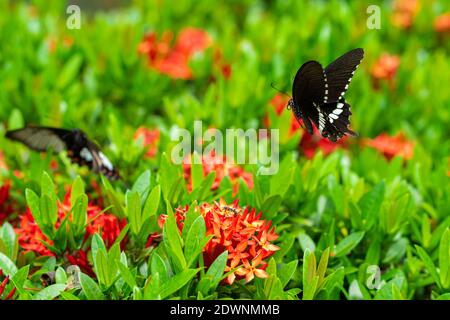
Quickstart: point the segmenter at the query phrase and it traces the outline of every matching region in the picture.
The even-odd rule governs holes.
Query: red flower
[[[202,216],[205,220],[207,230],[206,234],[214,236],[203,249],[203,258],[206,267],[209,267],[219,255],[228,250],[228,260],[225,272],[233,271],[226,279],[225,283],[231,284],[237,279],[246,278],[247,282],[251,281],[255,275],[262,278],[267,277],[267,273],[264,270],[268,264],[263,260],[273,255],[280,248],[270,242],[277,240],[278,236],[275,231],[270,222],[261,219],[262,213],[257,214],[255,209],[246,208],[244,209],[238,206],[238,200],[234,201],[232,205],[227,205],[223,200],[211,204],[205,203],[197,208]],[[178,208],[175,212],[175,216],[178,223],[179,230],[182,231],[188,207]],[[163,215],[163,224],[167,216]]]
[[[420,8],[420,4],[418,0],[396,0],[394,3],[394,10],[393,14],[391,18],[394,25],[402,29],[407,29],[411,28],[414,22],[416,16]]]
[[[11,186],[9,181],[5,181],[3,185],[0,188],[0,225],[2,225],[5,220],[13,213],[13,209],[12,205],[8,202],[10,195],[10,188]]]
[[[158,147],[158,145],[160,137],[160,131],[157,129],[150,129],[143,127],[139,127],[135,133],[134,135],[134,139],[135,141],[139,141],[141,142],[143,147],[147,149],[147,151],[145,155],[145,158],[152,158],[156,155]]]
[[[190,57],[194,54],[205,50],[212,44],[212,40],[208,33],[203,30],[189,27],[182,30],[179,35],[176,43],[174,47],[174,51],[181,52],[185,57]]]
[[[237,165],[232,161],[227,159],[225,155],[222,156],[216,155],[213,150],[210,154],[202,156],[203,176],[207,176],[210,172],[215,171],[216,177],[211,189],[216,190],[224,177],[228,177],[233,185],[233,195],[237,195],[239,184],[239,178],[242,178],[249,188],[250,190],[253,189],[253,178],[251,173],[247,172],[241,167]],[[191,164],[192,158],[188,157],[183,161],[184,176],[188,183],[188,189],[191,193],[192,189]]]
[[[380,87],[380,81],[387,81],[390,88],[393,89],[395,84],[393,82],[399,66],[400,62],[400,57],[396,55],[383,54],[376,62],[373,66],[371,72],[373,82],[373,86],[377,91]]]
[[[308,131],[305,130],[302,136],[300,143],[300,148],[308,159],[312,159],[317,151],[317,150],[321,150],[324,155],[330,154],[335,150],[340,147],[346,147],[347,143],[347,136],[345,136],[341,139],[335,143],[332,142],[322,136],[315,126],[314,128],[314,134],[310,135]]]
[[[183,79],[185,80],[192,79],[192,72],[189,66],[190,59],[195,53],[203,51],[210,46],[212,41],[209,35],[204,31],[200,29],[190,28],[186,28],[181,31],[176,42],[171,49],[170,44],[172,37],[172,33],[166,31],[163,35],[161,41],[158,42],[155,33],[151,33],[145,36],[143,40],[138,47],[138,53],[148,55],[149,66],[161,73],[169,76],[174,79]]]
[[[87,258],[87,254],[88,253],[81,249],[76,252],[66,257],[71,265],[77,265],[83,273],[84,273],[92,277],[96,277],[95,273]]]
[[[435,18],[434,23],[434,28],[437,33],[446,34],[450,34],[450,12],[443,14]]]
[[[411,159],[413,155],[414,143],[407,140],[403,133],[400,132],[396,135],[391,137],[387,133],[383,133],[378,136],[374,139],[370,139],[366,140],[365,144],[370,147],[377,149],[379,152],[383,153],[385,157],[389,160],[396,156],[402,157],[406,160]]]
[[[276,116],[280,116],[287,106],[290,98],[284,95],[280,94],[276,94],[272,99],[270,102],[271,106],[275,109]],[[292,136],[295,132],[301,128],[299,121],[295,118],[294,114],[291,111],[287,111],[291,113],[291,122],[290,127],[289,136]],[[270,127],[270,120],[268,116],[266,116],[265,123],[266,127]]]
[[[87,213],[88,224],[84,238],[86,240],[97,231],[100,234],[105,243],[108,248],[115,242],[126,223],[125,219],[121,221],[116,217],[114,215],[103,212],[101,208],[92,204],[88,204]],[[55,255],[42,243],[43,241],[51,245],[53,245],[52,241],[47,238],[42,232],[32,216],[30,209],[27,209],[26,213],[20,217],[20,223],[16,231],[18,235],[19,245],[26,251],[32,251],[40,255],[51,256]],[[70,192],[66,194],[66,195],[63,203],[58,202],[58,219],[55,225],[57,229],[61,222],[67,214],[69,214],[71,210],[70,197]]]
[[[16,290],[15,286],[3,299],[3,295],[6,287],[10,281],[9,275],[2,280],[4,281],[0,281],[0,300],[8,300],[12,299],[16,291]],[[3,275],[3,271],[4,270],[0,269],[0,279]]]

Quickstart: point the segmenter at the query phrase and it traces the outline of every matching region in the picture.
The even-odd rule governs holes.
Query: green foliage
[[[15,299],[62,299],[66,300],[141,299],[450,299],[450,257],[449,118],[450,91],[444,85],[450,82],[449,37],[433,30],[434,17],[450,10],[448,2],[440,0],[430,5],[423,3],[411,28],[406,31],[392,25],[390,1],[381,3],[381,30],[366,29],[366,9],[371,1],[231,1],[212,4],[208,1],[179,0],[176,6],[156,1],[137,1],[113,11],[91,13],[95,18],[83,20],[82,30],[71,30],[65,27],[64,5],[37,0],[17,3],[0,2],[0,187],[11,183],[10,197],[0,204],[0,270],[11,279],[4,292],[16,288]],[[345,145],[328,154],[326,145],[308,157],[302,130],[291,132],[291,110],[282,110],[279,115],[270,102],[276,93],[270,83],[290,93],[293,76],[303,62],[314,59],[326,65],[344,52],[362,46],[366,54],[344,98],[352,105],[351,125],[360,137],[347,139]],[[279,170],[273,175],[260,175],[261,162],[241,166],[253,178],[252,188],[240,177],[237,182],[214,171],[208,173],[203,165],[193,163],[189,169],[172,161],[173,133],[179,127],[194,133],[194,120],[201,120],[204,129],[265,128],[268,119],[271,129],[278,129],[280,138]],[[195,206],[223,199],[229,204],[237,198],[241,207],[255,208],[263,220],[270,220],[279,238],[273,243],[280,248],[263,266],[268,277],[251,280],[236,279],[232,286],[224,283],[234,270],[229,270],[230,251],[216,252],[215,260],[206,265],[202,250],[214,236]],[[82,129],[99,144],[122,176],[119,181],[110,181],[85,167],[72,164],[65,152],[39,154],[5,138],[4,132],[30,124]],[[202,27],[211,37],[213,45],[188,61],[194,77],[188,81],[173,79],[148,67],[148,57],[138,54],[138,47],[147,32],[155,31],[159,40],[165,31],[174,32],[174,42],[180,30],[192,26]],[[410,160],[397,155],[389,160],[366,143],[385,131],[392,136],[402,131],[415,148]],[[90,203],[103,204],[101,209],[126,224],[112,243],[104,240],[101,228],[85,234],[93,219],[88,214]],[[51,258],[24,249],[18,229],[27,207],[43,237],[36,240],[54,254]],[[391,83],[382,80],[376,91],[371,69],[383,52],[399,55],[401,63]],[[141,141],[134,137],[138,127],[158,128],[160,136],[155,156],[148,157]],[[69,270],[69,256],[75,260],[83,251],[88,268]],[[175,214],[177,209],[189,205],[181,230]],[[40,276],[54,273],[54,282],[44,287]],[[231,67],[229,80],[222,75],[220,62]],[[69,205],[62,206],[64,193],[70,188]],[[192,159],[201,160],[199,150],[192,149]],[[161,214],[167,215],[162,230],[158,222]],[[148,241],[156,234],[162,235],[151,246]]]

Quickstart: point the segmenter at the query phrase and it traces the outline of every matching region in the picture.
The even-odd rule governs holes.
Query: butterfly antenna
[[[287,93],[281,90],[275,86],[273,82],[271,82],[271,87],[276,90],[280,93],[281,93],[290,98],[292,97]]]

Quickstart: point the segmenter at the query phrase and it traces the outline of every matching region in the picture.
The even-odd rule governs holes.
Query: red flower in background
[[[6,294],[4,298],[3,297],[6,286],[10,283],[10,279],[8,274],[1,282],[0,280],[0,300],[8,300],[12,299],[16,291],[16,290],[15,286],[10,292]],[[3,275],[3,271],[1,268],[0,270],[0,279],[1,279]]]
[[[189,66],[190,59],[195,53],[203,51],[211,45],[212,41],[209,35],[204,30],[193,28],[185,28],[180,32],[176,41],[172,48],[170,45],[173,35],[171,32],[165,32],[159,42],[155,33],[151,33],[145,36],[143,40],[138,47],[138,53],[148,55],[149,66],[163,74],[167,75],[174,79],[183,79],[185,80],[192,79],[192,72]]]
[[[443,14],[435,18],[434,23],[434,28],[437,33],[446,34],[450,34],[450,12]]]
[[[4,221],[8,218],[9,215],[13,213],[13,208],[11,204],[10,204],[8,200],[10,196],[10,188],[11,186],[9,181],[5,181],[1,187],[0,188],[0,226],[2,225]]]
[[[233,185],[233,195],[237,195],[239,184],[239,178],[242,178],[251,191],[253,188],[253,178],[251,173],[247,172],[241,167],[235,164],[224,155],[222,156],[216,155],[214,151],[209,154],[203,155],[201,159],[202,163],[204,176],[207,176],[210,172],[215,171],[216,177],[211,189],[216,190],[224,177],[228,177]],[[188,189],[191,193],[192,189],[191,164],[192,157],[188,157],[183,161],[184,176],[188,183]]]
[[[418,0],[396,0],[394,3],[394,11],[392,15],[392,23],[396,26],[402,29],[407,29],[411,28],[414,22],[416,16],[420,8],[420,4]]]
[[[134,136],[134,140],[136,141],[140,141],[142,142],[142,146],[147,149],[147,151],[145,155],[145,158],[151,158],[155,156],[157,152],[158,148],[158,145],[160,137],[160,131],[157,129],[150,129],[143,127],[139,127],[135,133]]]
[[[370,139],[366,140],[365,144],[370,147],[374,148],[380,152],[389,160],[395,156],[399,156],[407,160],[413,158],[414,143],[407,140],[403,133],[400,132],[394,136],[390,136],[386,133],[381,134],[374,139]]]
[[[203,255],[205,266],[209,267],[219,255],[228,250],[228,261],[226,267],[225,272],[234,271],[226,278],[225,283],[231,284],[237,279],[245,278],[247,282],[251,281],[254,277],[267,278],[268,274],[264,271],[267,266],[265,259],[271,256],[281,248],[271,243],[278,238],[274,228],[269,221],[263,220],[261,212],[257,214],[255,209],[246,208],[244,209],[238,206],[238,200],[234,201],[232,205],[227,205],[223,200],[211,204],[205,203],[197,208],[202,216],[205,220],[207,230],[206,234],[214,236],[203,249]],[[178,227],[181,232],[183,228],[188,206],[182,208],[178,208],[175,212],[175,216],[178,223]],[[168,216],[162,214],[162,224]]]
[[[400,62],[400,57],[397,55],[383,54],[376,62],[373,66],[371,70],[371,74],[373,82],[374,89],[379,90],[381,81],[387,81],[389,86],[391,90],[394,89],[394,81]]]
[[[346,147],[347,143],[348,136],[345,136],[341,139],[335,143],[334,143],[327,139],[323,137],[314,125],[314,132],[311,136],[307,130],[305,130],[302,136],[300,143],[300,148],[308,159],[312,159],[317,151],[321,150],[324,155],[329,155],[338,148]]]
[[[121,230],[125,227],[126,221],[125,219],[121,221],[116,217],[114,215],[103,212],[101,208],[89,203],[87,211],[87,218],[90,223],[88,225],[86,229],[85,240],[96,232],[100,234],[106,245],[109,248],[119,236]],[[20,223],[18,228],[15,229],[18,236],[19,244],[25,251],[32,251],[40,255],[51,256],[55,255],[41,242],[44,241],[52,245],[52,241],[48,239],[42,232],[32,216],[30,209],[27,209],[26,213],[20,217]],[[61,222],[71,209],[70,198],[70,193],[67,193],[63,203],[58,203],[58,220],[55,225],[57,229]]]
[[[287,106],[288,102],[290,98],[284,95],[280,94],[276,94],[272,99],[270,102],[271,106],[275,109],[276,116],[280,116]],[[301,128],[300,124],[299,123],[292,112],[291,113],[291,122],[290,127],[289,136],[292,136],[295,132]],[[268,116],[269,115],[267,115],[264,122],[265,122],[266,127],[270,127],[270,120]]]

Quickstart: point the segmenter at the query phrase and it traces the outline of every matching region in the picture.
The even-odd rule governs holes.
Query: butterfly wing
[[[319,123],[318,127],[321,134],[326,138],[334,142],[341,138],[346,134],[356,136],[357,134],[348,128],[350,124],[349,118],[351,114],[350,105],[342,99],[338,102],[334,102],[326,103],[320,106],[319,111]]]
[[[84,164],[91,168],[95,172],[102,173],[107,177],[111,179],[115,179],[119,178],[119,174],[117,170],[113,166],[111,162],[95,143],[87,139],[87,143],[86,147],[82,148],[79,153],[82,164]]]
[[[325,68],[325,80],[326,84],[325,93],[326,97],[325,102],[337,102],[343,97],[348,88],[348,86],[358,66],[361,62],[364,56],[364,52],[362,48],[358,48],[348,52],[341,56],[331,63]]]
[[[46,151],[51,149],[55,152],[60,152],[66,149],[73,138],[72,136],[72,132],[68,130],[58,128],[42,127],[34,127],[30,126],[21,129],[13,130],[7,132],[6,135],[7,138],[23,143],[31,149],[37,151]]]
[[[297,120],[303,119],[308,131],[312,134],[312,130],[311,119],[317,126],[318,120],[318,115],[317,106],[324,102],[325,82],[325,75],[322,66],[316,61],[310,61],[303,64],[296,74],[293,85],[293,99],[294,103],[293,110]]]

